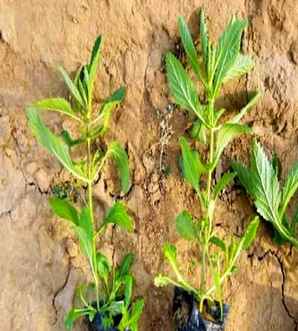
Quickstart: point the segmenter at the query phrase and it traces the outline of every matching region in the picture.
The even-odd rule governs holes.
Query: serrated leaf
[[[230,120],[229,119],[228,123],[239,123],[240,121],[245,115],[258,101],[261,96],[261,93],[259,92],[254,92],[248,103],[241,109],[239,113]]]
[[[187,74],[185,70],[179,60],[172,54],[168,53],[166,56],[166,68],[169,87],[171,95],[174,99],[176,104],[187,110],[196,114],[201,121],[206,124],[205,120],[202,115],[202,108],[199,102],[197,92],[193,83]]]
[[[61,218],[62,218],[71,222],[75,225],[79,225],[79,217],[76,208],[72,206],[70,202],[64,199],[60,199],[55,197],[53,197],[49,199],[49,203],[54,214]]]
[[[298,163],[296,163],[289,172],[284,184],[282,191],[282,194],[280,208],[280,213],[281,217],[283,217],[289,202],[296,192],[298,188]]]
[[[70,156],[69,152],[69,148],[61,138],[53,134],[44,124],[40,118],[38,114],[37,110],[31,107],[27,109],[27,116],[30,127],[34,135],[39,143],[60,161],[63,166],[76,177],[85,182],[88,182],[88,178],[73,162]]]
[[[242,238],[242,245],[243,249],[247,250],[250,247],[254,240],[256,236],[257,232],[260,222],[259,218],[256,216],[250,223],[247,228],[243,237]]]
[[[244,20],[232,19],[231,21],[219,39],[216,56],[217,64],[215,73],[214,78],[214,90],[216,95],[219,88],[225,77],[227,73],[231,68],[234,64],[238,56],[240,51],[241,37],[244,30],[248,23]]]
[[[298,241],[288,226],[284,223],[283,218],[280,217],[279,207],[281,202],[281,192],[276,172],[272,164],[268,159],[260,144],[254,141],[251,157],[251,163],[250,170],[238,164],[234,164],[233,167],[237,174],[242,184],[251,196],[259,214],[266,220],[272,223],[274,227],[281,237],[292,243],[296,247],[298,247]]]
[[[254,66],[254,62],[253,61],[249,56],[245,55],[239,54],[236,59],[234,63],[226,73],[223,80],[223,83],[233,79],[239,78],[250,71]]]
[[[258,210],[261,215],[268,221],[272,221],[276,219],[278,214],[278,209],[281,199],[280,187],[279,184],[278,179],[272,165],[268,159],[264,151],[260,145],[256,141],[253,145],[251,161],[251,168],[253,175],[254,183],[253,181],[254,196],[256,200],[255,202]]]
[[[81,107],[85,107],[85,105],[81,95],[77,87],[71,79],[65,70],[61,67],[59,67],[59,70],[69,90],[71,94],[74,98],[80,105]]]
[[[199,182],[201,174],[206,171],[206,170],[201,161],[199,157],[199,155],[197,151],[191,149],[187,141],[184,137],[180,137],[180,143],[182,154],[182,166],[183,174],[187,182],[192,185],[192,186],[198,193],[199,189]]]
[[[183,46],[187,55],[189,61],[195,73],[198,78],[202,79],[202,77],[198,60],[198,56],[197,51],[193,43],[193,41],[189,30],[185,21],[183,17],[179,17],[178,22],[180,35]]]
[[[195,240],[196,238],[196,234],[195,225],[193,221],[192,216],[186,211],[182,211],[176,218],[176,229],[180,236],[185,239],[188,240]]]
[[[119,173],[121,184],[122,191],[126,194],[129,190],[131,186],[128,158],[127,154],[123,147],[117,142],[113,142],[108,146],[108,150],[107,153],[115,162]]]
[[[216,200],[218,196],[221,192],[224,189],[228,186],[235,177],[236,175],[236,173],[226,172],[228,173],[224,173],[217,182],[215,186],[214,185],[213,194],[213,199]]]
[[[251,130],[248,126],[237,124],[225,123],[219,130],[217,136],[217,140],[215,156],[213,165],[217,164],[224,149],[231,141],[237,137],[242,134],[246,134],[251,132]]]
[[[129,215],[127,212],[127,208],[125,206],[122,202],[115,202],[113,206],[108,210],[104,218],[103,223],[106,224],[115,224],[122,228],[122,229],[126,230],[130,232],[133,231],[133,227],[134,225],[133,220]]]
[[[76,114],[73,110],[69,102],[63,98],[47,98],[49,99],[44,99],[36,102],[31,105],[36,109],[41,109],[39,110],[45,109],[61,113],[81,122],[81,120]]]

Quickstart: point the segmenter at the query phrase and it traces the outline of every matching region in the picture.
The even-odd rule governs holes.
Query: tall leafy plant
[[[114,268],[106,256],[99,251],[97,247],[101,237],[109,225],[116,225],[127,231],[132,231],[134,226],[133,220],[122,202],[115,202],[100,222],[94,214],[93,197],[93,186],[108,159],[112,159],[118,169],[123,193],[127,193],[131,187],[128,161],[128,157],[123,147],[116,140],[106,145],[104,141],[104,136],[108,129],[109,123],[113,110],[123,101],[125,94],[125,88],[121,87],[109,97],[105,99],[99,107],[93,104],[94,86],[98,65],[100,61],[102,39],[99,35],[94,44],[89,62],[81,67],[73,80],[69,76],[64,69],[60,68],[61,74],[70,93],[70,101],[63,98],[53,98],[45,99],[35,102],[27,108],[27,116],[29,125],[38,142],[51,154],[55,156],[69,173],[87,187],[86,205],[79,207],[73,205],[70,201],[56,197],[50,198],[49,203],[54,213],[59,217],[68,221],[78,238],[82,252],[87,257],[93,278],[93,282],[87,286],[80,286],[78,290],[78,297],[80,301],[80,306],[71,309],[65,320],[66,328],[71,329],[75,320],[82,316],[88,316],[91,322],[98,317],[105,328],[112,326],[117,316],[119,330],[137,330],[137,323],[143,309],[143,302],[142,298],[132,304],[131,299],[133,280],[130,270],[133,259],[131,254],[127,255],[119,266]],[[62,131],[60,135],[55,134],[45,125],[40,116],[42,110],[55,111],[73,120],[78,126],[79,136],[75,138],[66,130]],[[74,149],[79,149],[84,156],[78,159],[73,156]],[[90,288],[94,290],[90,297]],[[95,142],[100,142],[100,147]]]
[[[240,53],[241,40],[244,29],[247,25],[246,21],[233,18],[219,38],[217,45],[212,44],[209,39],[203,11],[200,13],[200,39],[201,53],[198,53],[184,19],[180,17],[178,22],[181,39],[193,76],[185,69],[180,61],[171,53],[166,54],[166,67],[169,89],[175,103],[183,109],[188,111],[193,121],[191,135],[196,145],[201,144],[208,150],[207,155],[200,154],[198,150],[193,149],[186,137],[180,137],[180,143],[182,154],[182,171],[184,178],[193,188],[200,203],[201,209],[201,216],[198,220],[187,211],[183,211],[176,217],[176,229],[180,236],[189,241],[196,247],[198,252],[197,261],[200,265],[200,286],[193,286],[183,275],[176,256],[176,247],[172,244],[166,243],[163,248],[164,256],[174,271],[175,279],[165,275],[160,275],[155,278],[155,285],[164,286],[170,284],[180,287],[193,294],[199,305],[200,311],[204,312],[205,305],[217,301],[222,302],[223,285],[236,269],[236,263],[242,251],[249,248],[257,232],[259,221],[257,217],[252,220],[241,238],[233,238],[228,242],[219,238],[214,223],[214,216],[215,206],[220,194],[231,182],[236,174],[232,172],[226,172],[214,184],[214,173],[219,163],[225,147],[235,138],[242,134],[250,133],[251,129],[240,122],[249,109],[256,103],[260,95],[255,93],[246,105],[233,118],[222,120],[225,109],[217,109],[216,102],[223,84],[246,74],[253,68],[253,60],[248,56]],[[203,88],[203,93],[199,94],[195,80],[198,80]]]
[[[298,189],[298,164],[296,163],[289,172],[282,186],[279,180],[278,163],[275,157],[270,161],[266,155],[261,145],[255,141],[252,147],[250,163],[250,167],[246,167],[240,163],[233,163],[233,168],[236,172],[241,183],[253,200],[257,210],[263,219],[271,223],[276,231],[274,239],[280,243],[289,242],[298,249],[298,242],[296,229],[298,221],[298,211],[295,212],[292,218],[289,218],[286,212],[290,201]]]

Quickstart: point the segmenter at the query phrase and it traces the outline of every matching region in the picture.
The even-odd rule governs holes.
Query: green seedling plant
[[[250,167],[246,167],[238,162],[233,163],[233,168],[236,172],[240,182],[244,187],[253,200],[258,213],[262,216],[263,219],[271,223],[275,229],[274,240],[281,244],[287,242],[298,248],[298,242],[296,229],[298,222],[298,209],[290,219],[286,212],[290,201],[298,189],[298,164],[296,163],[289,172],[282,186],[279,180],[278,160],[274,156],[270,162],[262,147],[258,142],[254,141],[251,152]]]
[[[167,76],[170,93],[175,103],[183,109],[188,111],[192,122],[190,134],[196,146],[201,146],[207,150],[205,157],[192,147],[186,137],[180,137],[180,143],[182,155],[181,165],[183,177],[193,188],[200,203],[201,209],[201,216],[198,220],[186,211],[181,212],[176,219],[176,230],[181,237],[189,241],[197,250],[196,260],[200,269],[200,286],[193,286],[183,275],[177,257],[177,251],[175,246],[169,243],[165,244],[163,250],[165,258],[174,272],[175,278],[165,275],[158,275],[155,279],[156,286],[164,286],[170,284],[183,288],[194,296],[202,313],[206,313],[205,307],[217,301],[222,305],[223,301],[223,285],[236,269],[236,264],[241,252],[249,248],[255,237],[259,223],[258,217],[254,218],[249,224],[244,234],[241,238],[232,237],[229,242],[220,238],[214,225],[214,215],[216,203],[221,193],[231,182],[236,174],[232,172],[226,172],[214,184],[214,174],[226,146],[235,138],[242,134],[250,133],[250,128],[240,122],[243,117],[259,98],[260,93],[254,93],[247,104],[233,117],[224,121],[222,117],[226,109],[218,109],[215,104],[224,83],[247,74],[253,68],[253,60],[248,56],[240,53],[241,40],[244,29],[247,25],[246,21],[233,18],[219,38],[217,45],[212,44],[209,39],[203,11],[200,12],[200,38],[201,52],[200,57],[195,46],[188,28],[183,18],[179,18],[178,24],[182,42],[193,76],[171,52],[165,56]],[[204,93],[199,93],[194,79],[200,81]]]
[[[68,330],[72,328],[75,320],[83,316],[87,316],[91,322],[98,312],[101,316],[105,328],[113,326],[113,320],[115,316],[122,317],[117,327],[121,331],[129,329],[135,331],[143,308],[143,298],[131,303],[133,280],[130,270],[133,259],[131,254],[127,255],[118,267],[112,266],[107,257],[98,250],[98,246],[103,235],[108,227],[116,225],[127,231],[133,231],[134,223],[125,206],[122,202],[116,201],[106,213],[102,221],[98,220],[94,214],[93,197],[93,187],[103,168],[109,159],[113,160],[118,170],[122,190],[125,195],[129,191],[131,185],[128,161],[128,157],[124,148],[116,141],[106,144],[104,140],[104,136],[108,129],[113,110],[123,101],[125,94],[125,88],[121,87],[97,107],[93,99],[96,74],[101,55],[102,39],[99,35],[94,44],[89,63],[80,67],[73,81],[64,69],[59,68],[70,94],[70,99],[58,98],[51,98],[38,101],[29,106],[26,111],[29,125],[38,142],[51,154],[55,156],[64,167],[83,187],[87,188],[86,199],[82,206],[76,206],[70,201],[64,197],[53,196],[49,201],[51,207],[55,215],[69,222],[79,241],[81,249],[89,263],[93,281],[85,286],[80,286],[77,292],[81,304],[71,309],[65,319],[65,324]],[[68,131],[64,130],[59,135],[52,132],[44,123],[40,116],[42,110],[58,112],[74,121],[77,125],[79,136],[74,138]]]

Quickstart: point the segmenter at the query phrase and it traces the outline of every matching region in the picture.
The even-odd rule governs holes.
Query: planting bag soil
[[[180,288],[176,287],[174,297],[173,303],[173,307],[174,319],[176,323],[176,331],[224,331],[224,323],[228,314],[229,306],[224,304],[223,307],[223,321],[220,320],[220,306],[218,303],[214,304],[211,308],[207,308],[207,313],[212,317],[213,321],[203,319],[198,309],[194,296],[190,294],[184,290]]]

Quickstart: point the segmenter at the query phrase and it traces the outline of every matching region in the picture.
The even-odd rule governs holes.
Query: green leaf
[[[64,130],[61,132],[61,136],[63,140],[67,145],[70,148],[76,145],[81,144],[86,141],[85,140],[83,137],[82,137],[78,139],[73,139],[70,134],[67,130]]]
[[[284,184],[282,191],[281,203],[280,208],[280,213],[281,217],[283,217],[289,202],[296,192],[298,188],[298,163],[296,163],[292,168],[289,173]]]
[[[213,194],[213,199],[216,200],[221,191],[227,187],[235,177],[236,175],[236,173],[226,172],[228,173],[224,173],[217,182],[215,186],[214,185]]]
[[[251,97],[249,101],[246,106],[241,109],[239,113],[230,120],[229,119],[228,123],[239,123],[240,121],[245,115],[258,101],[261,96],[261,93],[259,92],[254,92]]]
[[[118,301],[112,301],[109,306],[109,310],[108,308],[109,313],[113,316],[116,316],[122,313],[124,306],[124,301],[122,300]]]
[[[132,305],[131,312],[130,316],[129,325],[132,325],[137,324],[142,314],[144,306],[144,299],[140,298],[141,299],[137,299]],[[138,329],[133,330],[134,331]]]
[[[115,202],[113,206],[109,209],[104,218],[103,223],[106,224],[115,224],[122,228],[122,229],[126,230],[130,232],[133,231],[133,227],[134,225],[133,220],[129,215],[127,212],[127,209],[125,205],[121,202]]]
[[[236,124],[227,123],[222,126],[218,132],[217,137],[217,143],[216,148],[215,157],[213,165],[214,166],[217,164],[224,149],[231,141],[237,137],[242,134],[246,134],[251,132],[251,130],[248,126],[237,124]]]
[[[180,137],[180,143],[182,154],[182,162],[183,174],[187,182],[192,185],[192,186],[198,193],[199,189],[199,182],[201,174],[205,172],[206,170],[201,161],[199,157],[199,155],[197,151],[191,149],[187,141],[184,137]]]
[[[254,240],[256,236],[258,228],[259,228],[260,221],[258,216],[256,216],[250,223],[248,226],[242,239],[243,241],[243,249],[247,250],[250,247]]]
[[[131,253],[129,253],[123,258],[121,263],[117,268],[117,272],[121,278],[125,276],[129,273],[130,269],[131,268],[134,261],[134,255]]]
[[[70,202],[64,199],[60,199],[55,197],[53,197],[49,199],[49,203],[54,213],[59,217],[67,220],[71,222],[75,225],[79,225],[79,217],[76,208],[72,206]]]
[[[61,67],[59,67],[59,70],[70,92],[77,102],[84,108],[85,106],[81,95],[78,89],[69,76],[65,70]]]
[[[227,71],[223,80],[223,83],[233,79],[239,78],[250,71],[254,66],[254,62],[253,61],[250,57],[245,55],[239,54],[231,68]]]
[[[183,108],[187,110],[196,114],[201,121],[206,124],[205,120],[202,115],[202,108],[199,102],[197,92],[193,83],[187,74],[185,70],[179,60],[172,54],[168,53],[166,56],[166,68],[168,81],[170,92],[176,103]]]
[[[96,257],[97,264],[97,268],[99,276],[103,279],[107,287],[109,274],[112,270],[112,268],[106,256],[99,252],[97,252]]]
[[[80,122],[81,122],[81,120],[76,114],[73,110],[69,102],[63,98],[47,98],[49,99],[44,99],[33,103],[32,107],[36,108],[37,109],[45,109],[58,112],[66,115]]]
[[[188,240],[195,240],[196,238],[196,234],[195,225],[193,221],[192,217],[187,211],[183,211],[177,216],[176,221],[176,229],[180,236],[185,239]]]
[[[165,243],[163,247],[163,251],[165,258],[169,261],[172,266],[172,264],[176,265],[176,260],[177,256],[176,247],[173,245],[169,243]]]
[[[209,55],[209,43],[208,32],[206,24],[204,14],[204,12],[201,8],[200,15],[200,36],[202,51],[205,68],[206,73],[208,73],[208,65],[209,59],[208,61]]]
[[[199,120],[196,120],[192,125],[190,132],[190,136],[194,139],[202,143],[203,144],[207,144],[207,129],[205,125]]]
[[[108,146],[108,150],[107,153],[109,157],[110,155],[115,162],[120,176],[122,191],[126,194],[129,190],[131,186],[128,157],[126,152],[122,146],[117,142],[113,142]]]
[[[89,70],[89,91],[91,98],[92,96],[94,83],[97,69],[100,58],[100,54],[102,42],[102,37],[100,36],[99,35],[96,39],[94,44],[93,47],[89,64],[88,68]]]
[[[228,72],[235,63],[240,51],[240,47],[242,34],[247,25],[247,21],[243,20],[233,19],[231,21],[219,39],[216,57],[217,59],[217,63],[216,70],[214,78],[214,90],[216,95],[221,84],[225,78]]]
[[[164,287],[170,284],[171,284],[171,279],[169,277],[161,275],[160,273],[159,275],[154,278],[154,285],[157,287]]]
[[[268,221],[272,221],[276,219],[278,214],[278,209],[281,199],[280,187],[277,176],[272,166],[260,144],[259,145],[256,141],[253,145],[251,164],[251,169],[254,176],[253,186],[255,202],[257,208],[259,213]]]
[[[272,223],[275,229],[283,239],[285,239],[290,242],[296,247],[298,247],[298,242],[289,226],[281,216],[280,210],[281,198],[281,192],[276,172],[272,164],[268,159],[260,144],[254,141],[251,157],[251,164],[250,169],[248,169],[239,164],[233,164],[234,171],[236,171],[241,183],[249,193],[253,200],[259,214],[266,220]]]
[[[83,208],[80,214],[79,221],[79,227],[83,229],[86,233],[89,241],[93,243],[94,237],[93,225],[92,221],[90,209],[89,207],[84,207],[86,208]]]
[[[127,307],[129,306],[131,301],[132,295],[133,281],[133,277],[130,275],[126,275],[124,281],[124,287],[125,285],[124,294],[124,302]]]
[[[91,308],[93,307],[87,307],[89,308],[81,309],[76,309],[74,308],[70,310],[69,311],[65,317],[64,322],[65,328],[68,330],[72,330],[74,325],[74,322],[79,318],[83,316],[95,314],[94,309]]]
[[[27,116],[29,123],[29,125],[38,142],[61,162],[64,167],[76,177],[85,182],[88,182],[88,179],[82,171],[82,170],[75,165],[72,160],[69,153],[69,149],[62,139],[53,134],[44,124],[40,118],[36,109],[32,108],[27,108]]]
[[[75,231],[79,239],[81,249],[83,253],[89,260],[91,265],[93,265],[93,241],[88,235],[84,228],[77,226],[76,228],[75,226]]]
[[[179,17],[178,21],[179,29],[181,40],[189,61],[197,77],[201,79],[202,76],[200,70],[197,51],[193,43],[193,41],[190,33],[186,23],[183,17]]]
[[[221,249],[224,253],[226,250],[226,246],[223,240],[222,240],[216,236],[212,236],[210,239],[210,242]]]
[[[111,116],[114,109],[124,100],[125,96],[125,87],[121,87],[112,94],[109,98],[105,100],[101,107],[100,114],[94,121],[93,123],[100,123],[97,129],[98,132],[97,135],[102,136],[107,132],[109,125]]]

